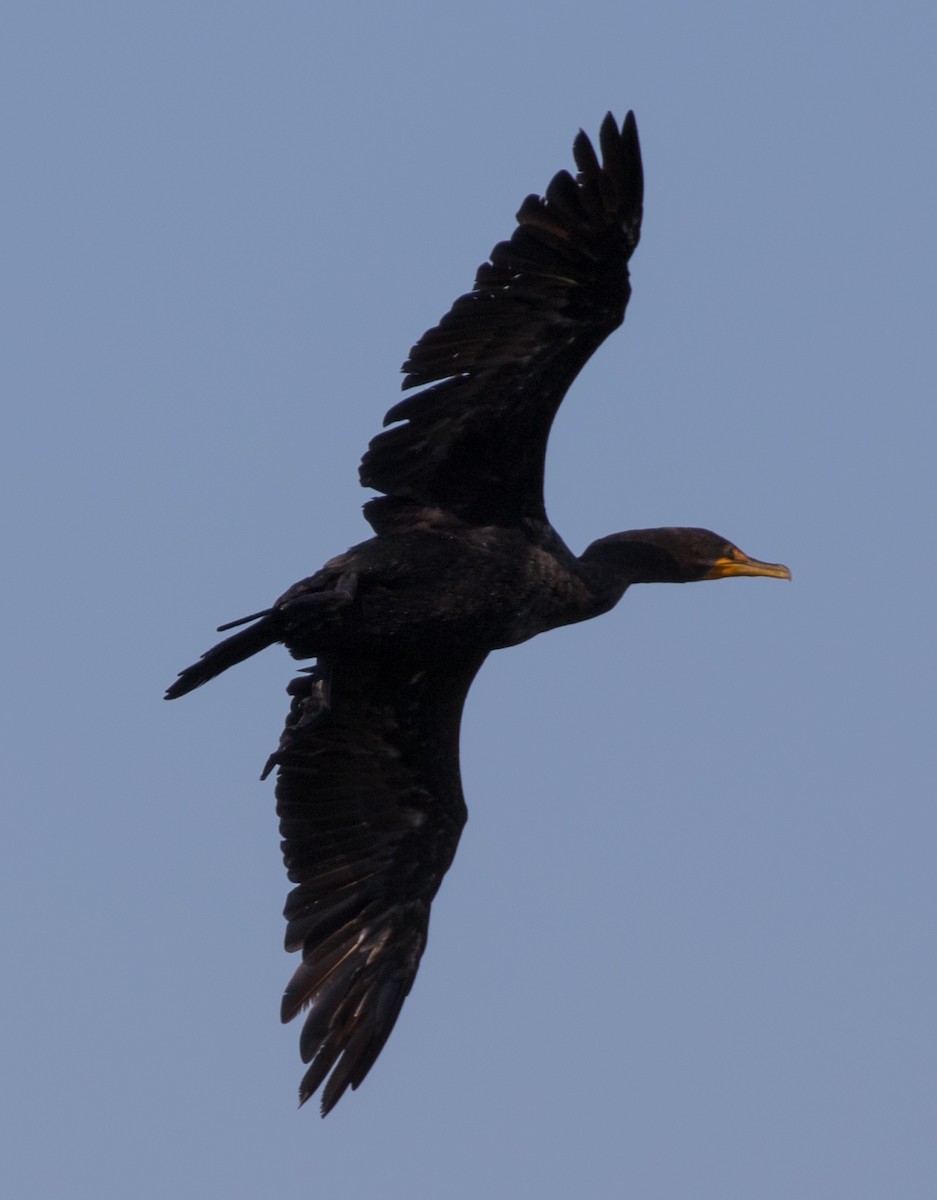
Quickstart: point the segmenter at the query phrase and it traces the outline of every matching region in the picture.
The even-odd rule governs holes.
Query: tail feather
[[[178,678],[166,691],[165,699],[174,699],[184,695],[207,682],[232,666],[250,657],[279,640],[279,632],[272,614],[264,617],[254,625],[222,641],[202,655],[198,661],[181,672]]]
[[[262,618],[270,615],[274,610],[269,608],[251,614],[247,616],[230,621],[217,627],[217,632],[224,632],[237,627],[248,624]]]

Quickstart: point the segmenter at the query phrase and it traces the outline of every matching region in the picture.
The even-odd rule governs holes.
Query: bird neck
[[[674,555],[672,545],[674,531],[669,529],[631,530],[613,534],[589,544],[579,561],[593,588],[617,592],[616,599],[620,597],[629,586],[639,583],[665,583],[686,582],[687,575]]]

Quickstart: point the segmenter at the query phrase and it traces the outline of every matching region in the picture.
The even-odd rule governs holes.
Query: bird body
[[[454,522],[452,528],[423,529],[373,538],[330,560],[314,575],[291,586],[253,626],[226,641],[233,646],[243,645],[248,654],[280,641],[296,659],[352,650],[375,653],[390,649],[467,653],[475,649],[494,650],[518,644],[552,628],[590,618],[610,609],[628,584],[608,579],[577,559],[553,530],[467,526]],[[171,690],[174,699],[218,672],[205,673],[205,659],[183,673]]]
[[[294,887],[286,901],[287,948],[303,955],[283,998],[284,1021],[308,1008],[299,1044],[309,1066],[300,1088],[301,1103],[324,1083],[323,1114],[365,1077],[393,1028],[426,944],[430,905],[455,852],[466,814],[459,769],[459,726],[468,688],[489,653],[606,612],[636,583],[693,581],[747,574],[789,579],[788,568],[749,558],[720,536],[696,527],[635,530],[599,538],[576,557],[549,522],[543,502],[544,461],[550,425],[568,387],[592,352],[621,323],[630,293],[627,265],[640,234],[643,176],[635,122],[630,112],[620,130],[610,114],[600,127],[601,162],[583,132],[573,142],[578,174],[558,173],[542,198],[525,199],[511,240],[497,244],[470,291],[410,350],[403,387],[424,389],[393,406],[361,462],[361,483],[382,493],[364,506],[375,535],[332,559],[319,571],[288,589],[270,608],[220,629],[245,625],[180,674],[166,696],[175,699],[271,644],[282,643],[296,659],[317,661],[290,684],[291,707],[279,745],[263,775],[277,768],[277,801],[285,865]]]

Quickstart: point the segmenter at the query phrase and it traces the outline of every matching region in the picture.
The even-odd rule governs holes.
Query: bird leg
[[[304,609],[314,610],[318,613],[344,607],[354,600],[357,590],[359,576],[357,572],[345,572],[338,579],[332,589],[308,591],[289,598],[279,606],[281,612],[288,613],[292,619]]]

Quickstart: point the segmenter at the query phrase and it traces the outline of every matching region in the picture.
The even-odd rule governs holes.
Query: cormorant
[[[360,483],[383,494],[363,506],[375,534],[292,587],[269,608],[219,630],[253,622],[209,651],[168,689],[167,698],[179,697],[269,645],[282,642],[294,658],[318,660],[289,686],[292,703],[283,735],[263,774],[277,769],[276,795],[285,864],[293,887],[286,902],[286,949],[303,953],[281,1003],[284,1022],[309,1008],[299,1042],[306,1073],[299,1088],[301,1104],[328,1078],[320,1106],[325,1115],[348,1088],[360,1085],[385,1044],[412,984],[425,946],[431,902],[453,857],[466,816],[459,767],[459,725],[466,693],[489,652],[608,611],[633,583],[693,581],[743,575],[791,578],[787,567],[752,560],[723,538],[701,528],[668,528],[612,533],[574,556],[548,521],[543,500],[544,461],[550,425],[568,387],[595,349],[622,322],[630,290],[627,264],[639,240],[644,176],[635,121],[630,111],[620,129],[609,113],[600,128],[601,162],[582,130],[572,145],[578,175],[559,171],[542,197],[527,196],[510,240],[496,245],[469,292],[410,351],[403,388],[424,388],[391,408],[360,464]]]

